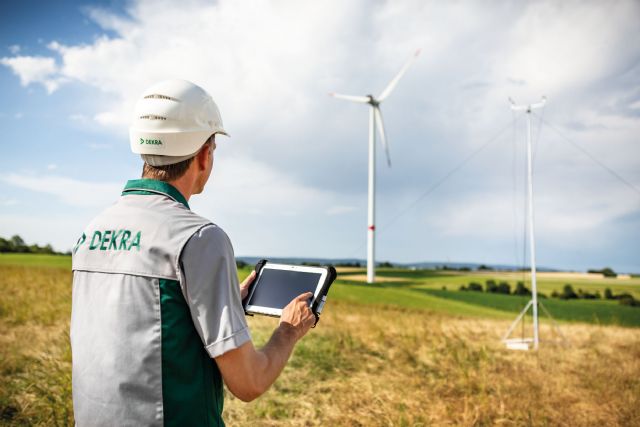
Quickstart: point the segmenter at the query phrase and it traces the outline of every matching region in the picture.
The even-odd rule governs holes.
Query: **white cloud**
[[[530,97],[544,94],[557,96],[572,89],[593,83],[597,79],[617,72],[630,55],[636,54],[639,49],[626,41],[640,38],[640,26],[638,26],[638,4],[630,1],[605,4],[594,2],[573,2],[569,3],[548,1],[529,3],[526,9],[507,34],[511,52],[504,64],[496,68],[496,77],[510,77],[524,80]],[[602,11],[607,8],[606,15]]]
[[[146,86],[162,79],[179,77],[192,80],[211,92],[233,137],[225,148],[214,177],[215,199],[206,195],[198,205],[247,222],[267,213],[290,218],[281,229],[318,211],[328,220],[364,223],[365,218],[345,214],[365,209],[367,110],[329,98],[325,93],[335,91],[358,94],[379,93],[414,49],[421,46],[424,52],[383,107],[394,169],[378,168],[378,200],[394,200],[401,189],[403,202],[378,206],[392,216],[417,197],[428,186],[510,120],[507,96],[525,104],[549,95],[544,117],[599,159],[638,185],[639,73],[640,44],[629,42],[640,38],[639,3],[631,0],[611,3],[546,1],[522,3],[425,2],[421,0],[379,2],[327,0],[323,2],[222,0],[218,2],[191,0],[184,2],[134,0],[124,16],[93,7],[86,14],[109,33],[82,44],[48,43],[52,58],[17,56],[0,60],[19,76],[22,85],[42,84],[51,92],[64,82],[75,81],[103,94],[91,110],[69,117],[73,120],[93,120],[126,143],[126,127],[136,98]],[[551,184],[574,178],[585,186],[573,204],[565,191],[540,192],[540,231],[580,234],[638,210],[634,198],[619,193],[620,184],[576,151],[557,148],[565,144],[544,127],[540,153]],[[485,239],[499,233],[511,213],[509,192],[486,190],[499,184],[509,158],[507,154],[483,157],[466,166],[458,175],[474,177],[466,188],[453,183],[429,214],[451,220],[443,224],[434,219],[422,233],[429,234],[435,228]],[[92,149],[106,148],[104,144],[89,144]]]
[[[60,77],[54,58],[48,57],[18,56],[9,58],[5,57],[0,59],[0,64],[4,65],[12,69],[13,73],[18,75],[22,86],[27,86],[33,83],[39,83],[43,85],[48,93],[52,93],[57,89],[64,78]]]
[[[109,149],[113,148],[113,146],[109,144],[101,143],[91,143],[87,145],[93,150],[100,150]]]
[[[329,215],[341,215],[353,212],[357,210],[357,208],[353,206],[332,206],[326,210],[326,214]]]
[[[585,189],[580,185],[568,186],[564,182],[560,185],[545,185],[535,196],[535,208],[536,230],[538,234],[555,237],[562,240],[582,239],[582,235],[620,217],[633,213],[638,210],[638,204],[625,202],[628,192],[623,188],[608,193],[604,199],[593,200],[589,193],[591,189]],[[454,236],[505,238],[511,238],[514,228],[522,233],[525,214],[520,195],[514,208],[512,193],[503,191],[491,191],[467,196],[463,199],[447,200],[436,212],[430,212],[429,220],[437,229],[446,234]]]
[[[124,19],[120,16],[114,14],[104,9],[96,7],[88,7],[86,10],[87,16],[105,30],[114,31],[121,34],[135,29],[133,23]]]
[[[22,48],[18,45],[12,45],[8,47],[8,48],[11,53],[11,54],[15,55],[19,53],[21,49]]]
[[[289,216],[294,216],[304,212],[320,211],[329,203],[336,200],[336,195],[331,192],[307,186],[292,180],[290,176],[251,159],[232,157],[226,157],[220,161],[214,164],[214,171],[208,191],[209,196],[199,203],[203,208],[208,205],[217,212],[222,212],[229,215],[235,215],[248,213],[252,215]]]
[[[77,113],[75,113],[68,116],[71,121],[81,122],[85,122],[87,121],[87,117],[85,115]]]
[[[124,119],[118,116],[115,112],[102,112],[94,115],[93,119],[100,124],[104,126],[110,126],[115,124],[123,126],[126,126],[127,122],[122,120]]]
[[[122,188],[121,184],[80,181],[56,175],[28,175],[13,173],[0,175],[0,180],[6,184],[40,193],[53,195],[66,204],[79,207],[106,206],[114,201],[120,193]]]
[[[15,113],[14,116],[15,119],[18,120],[22,119],[24,116],[25,115],[21,112],[17,112],[19,113]]]
[[[52,171],[57,169],[59,167],[55,164],[50,164],[48,165],[47,166],[47,170]]]
[[[0,205],[6,207],[14,206],[20,203],[15,199],[2,199],[4,200],[0,201]]]

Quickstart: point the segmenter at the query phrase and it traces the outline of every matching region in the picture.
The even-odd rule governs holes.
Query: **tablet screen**
[[[282,309],[292,300],[296,297],[306,292],[310,292],[315,293],[319,281],[321,277],[321,273],[294,271],[264,268],[261,273],[259,280],[250,300],[248,301],[248,305],[267,307]]]

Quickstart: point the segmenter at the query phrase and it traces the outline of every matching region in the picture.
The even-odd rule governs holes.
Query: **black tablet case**
[[[316,321],[314,325],[318,323],[329,289],[331,285],[337,277],[337,272],[333,266],[320,266],[327,270],[327,275],[324,283],[318,296],[312,304],[311,309],[316,318]],[[256,272],[256,279],[251,284],[248,291],[247,296],[250,295],[256,282],[258,276],[261,270],[269,261],[265,259],[261,259],[256,265],[254,269]],[[246,303],[249,301],[247,300],[242,302],[245,309],[245,315],[254,315],[246,312]]]

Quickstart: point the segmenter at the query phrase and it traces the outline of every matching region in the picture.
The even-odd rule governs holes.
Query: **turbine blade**
[[[388,144],[386,138],[382,116],[380,109],[376,106],[374,110],[375,112],[375,118],[383,147],[384,147],[388,166],[391,167],[391,163]]]
[[[369,97],[364,96],[360,96],[346,95],[334,93],[329,93],[329,95],[339,99],[342,99],[354,102],[363,103],[369,103],[370,100]]]
[[[388,97],[404,74],[413,63],[420,53],[422,49],[418,49],[414,54],[404,65],[399,72],[390,82],[377,99],[380,103],[381,102]]]

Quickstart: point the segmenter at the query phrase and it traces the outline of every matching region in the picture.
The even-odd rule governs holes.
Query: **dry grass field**
[[[339,302],[329,305],[322,321],[301,344],[283,375],[267,394],[249,405],[233,399],[227,401],[226,418],[230,425],[252,426],[256,425],[435,426],[449,425],[472,426],[496,425],[623,426],[640,425],[640,332],[635,329],[582,325],[564,326],[564,333],[571,337],[571,345],[567,348],[544,344],[539,353],[506,351],[499,343],[500,335],[508,326],[508,322],[492,320],[474,320],[431,314],[423,311],[353,306]],[[263,341],[275,324],[274,319],[256,318],[250,320],[259,342]]]
[[[298,346],[290,363],[271,390],[254,402],[246,404],[227,394],[224,417],[229,426],[494,426],[627,426],[640,425],[640,329],[572,323],[562,325],[571,342],[567,347],[543,343],[539,353],[506,351],[498,341],[511,320],[441,313],[428,309],[380,304],[352,304],[335,293],[336,298],[329,300],[321,321]],[[70,306],[70,271],[59,267],[0,265],[0,425],[72,425],[68,329]],[[249,320],[256,344],[264,343],[277,323],[276,318],[254,317]]]

